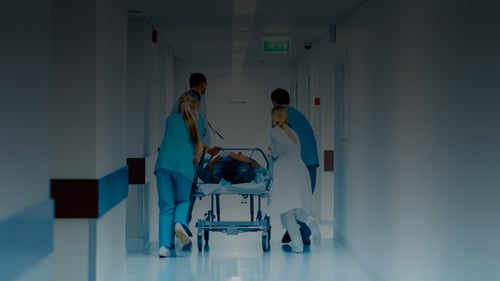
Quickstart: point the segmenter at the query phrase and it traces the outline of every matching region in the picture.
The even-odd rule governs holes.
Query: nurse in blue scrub
[[[155,166],[155,173],[157,184],[159,215],[159,257],[166,257],[171,256],[174,248],[174,235],[177,235],[183,247],[190,245],[191,241],[185,231],[183,226],[187,226],[187,214],[189,207],[190,194],[191,186],[195,177],[195,165],[200,161],[202,150],[203,150],[199,132],[199,120],[197,112],[200,104],[198,95],[189,90],[179,98],[179,110],[171,113],[166,121],[165,133],[163,139]]]

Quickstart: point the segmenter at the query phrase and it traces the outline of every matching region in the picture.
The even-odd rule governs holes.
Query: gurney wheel
[[[270,230],[268,231],[263,231],[262,234],[262,247],[264,252],[266,252],[270,250]]]

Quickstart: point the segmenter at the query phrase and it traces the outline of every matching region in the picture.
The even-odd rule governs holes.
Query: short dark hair
[[[271,100],[276,102],[278,104],[283,105],[287,105],[290,103],[290,99],[289,94],[287,90],[280,88],[276,88],[271,94]]]
[[[202,83],[206,83],[207,82],[207,78],[201,73],[193,73],[190,75],[189,82],[191,88],[192,88],[200,86]]]

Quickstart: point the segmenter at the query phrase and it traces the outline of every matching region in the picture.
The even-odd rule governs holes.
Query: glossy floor
[[[209,246],[200,253],[196,246],[196,239],[192,239],[194,246],[189,250],[179,250],[178,240],[176,247],[176,257],[158,259],[157,244],[153,243],[147,252],[128,252],[127,257],[127,281],[185,280],[234,281],[289,280],[321,280],[364,281],[369,279],[345,251],[333,241],[333,225],[322,223],[321,227],[323,239],[319,245],[306,246],[304,253],[300,254],[290,252],[290,246],[280,244],[280,240],[283,233],[279,224],[275,219],[272,225],[271,250],[263,253],[261,241],[261,232],[247,232],[236,235],[229,235],[217,232],[210,232]],[[194,212],[194,217],[200,214],[206,205],[198,203],[197,207]],[[230,206],[226,207],[236,211],[236,205]],[[238,212],[225,212],[234,215]]]
[[[313,245],[305,248],[305,252],[301,254],[292,253],[288,246],[282,246],[280,241],[271,241],[271,250],[264,253],[260,246],[259,235],[255,233],[246,233],[235,236],[227,236],[221,233],[211,235],[209,250],[200,252],[194,247],[189,251],[178,251],[176,257],[158,259],[156,248],[147,253],[128,253],[127,258],[127,281],[184,280],[237,281],[252,280],[323,280],[362,281],[369,280],[361,270],[341,248],[335,246],[332,238],[324,239],[319,246]]]

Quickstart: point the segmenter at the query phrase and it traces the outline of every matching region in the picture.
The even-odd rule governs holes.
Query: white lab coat
[[[273,177],[272,183],[270,191],[271,197],[268,208],[270,214],[277,215],[284,213],[292,209],[299,208],[304,210],[308,215],[312,215],[312,198],[311,185],[308,171],[301,158],[300,143],[296,143],[288,136],[284,130],[278,127],[271,128],[271,153]],[[297,134],[291,129],[290,129],[297,139],[298,140]]]

